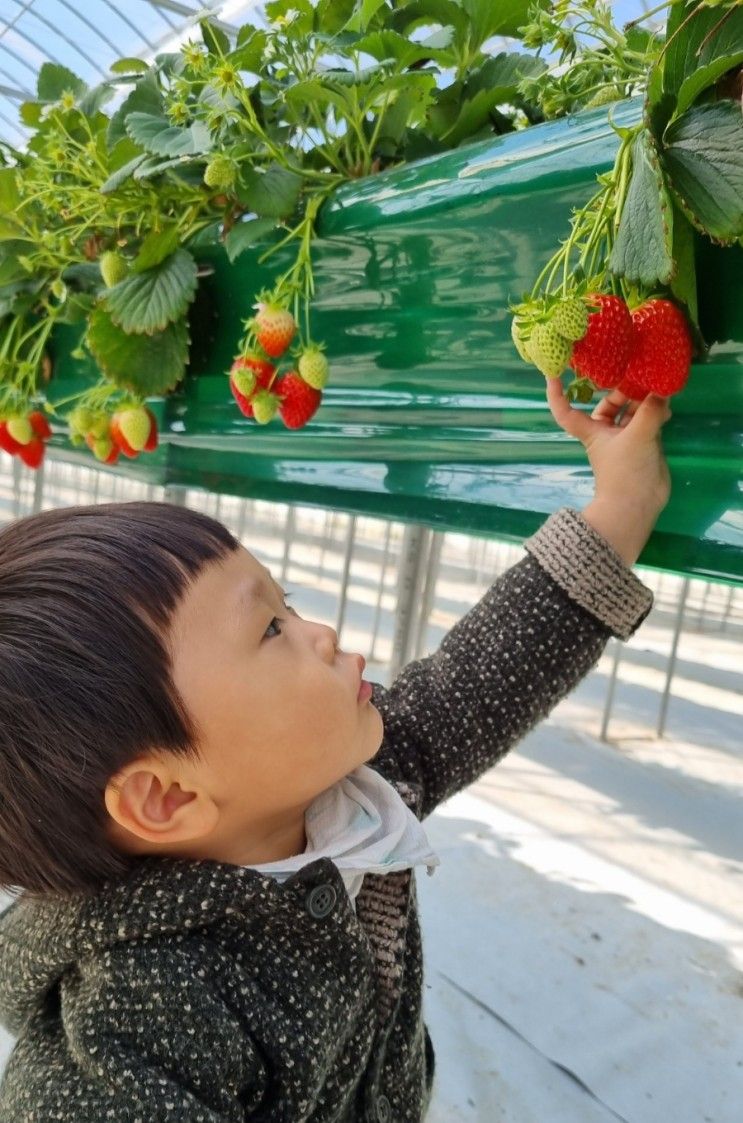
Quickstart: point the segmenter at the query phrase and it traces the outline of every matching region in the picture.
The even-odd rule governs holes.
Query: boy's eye
[[[274,624],[281,624],[281,618],[273,617],[269,623],[264,636],[266,636]],[[286,605],[288,611],[297,615],[294,609],[290,606]],[[293,594],[289,593],[285,593],[285,602]],[[276,635],[282,635],[281,630],[277,628]],[[272,636],[268,636],[268,638],[273,638]]]

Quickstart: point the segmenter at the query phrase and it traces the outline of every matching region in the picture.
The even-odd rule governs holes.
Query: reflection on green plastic
[[[547,407],[543,377],[520,361],[510,340],[509,302],[523,295],[568,229],[570,210],[593,193],[596,173],[611,167],[618,140],[601,109],[460,149],[344,186],[324,208],[314,251],[316,291],[312,323],[313,337],[327,341],[332,373],[322,406],[306,428],[289,432],[278,418],[264,427],[241,416],[230,395],[226,375],[257,290],[291,262],[284,249],[259,268],[259,251],[246,253],[231,266],[219,246],[199,251],[214,273],[203,278],[191,325],[191,370],[180,391],[158,405],[164,433],[159,453],[116,466],[137,478],[259,498],[383,516],[520,542],[562,504],[582,508],[593,495],[593,478],[583,446],[558,427]],[[743,249],[721,249],[700,238],[697,246],[702,326],[712,349],[694,368],[684,392],[672,400],[673,417],[662,429],[674,490],[638,563],[685,574],[738,582],[743,579]],[[78,336],[64,328],[55,335],[55,387],[61,398],[92,375],[92,367],[69,358]],[[636,121],[641,108],[636,100],[612,108],[617,124]],[[73,451],[69,457],[90,464],[89,453]]]

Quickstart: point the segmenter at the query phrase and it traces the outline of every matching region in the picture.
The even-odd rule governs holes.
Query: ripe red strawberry
[[[120,414],[114,413],[110,420],[108,436],[117,450],[121,452],[126,456],[130,458],[135,458],[139,455],[139,451],[133,448],[128,442],[121,428]],[[107,438],[97,438],[104,441]],[[91,449],[95,452],[91,444]]]
[[[590,379],[597,388],[614,388],[623,377],[632,346],[633,324],[627,305],[617,296],[605,294],[591,294],[587,297],[588,303],[599,305],[599,310],[589,313],[587,333],[574,344],[570,361],[570,365],[577,375]]]
[[[274,388],[275,392],[283,399],[279,407],[279,414],[286,427],[293,429],[304,427],[318,409],[322,398],[322,391],[309,386],[296,371],[290,371],[278,380]]]
[[[646,397],[649,391],[644,388],[634,381],[626,375],[616,388],[621,393],[629,399],[640,401]]]
[[[0,422],[0,448],[12,455],[16,455],[23,446],[15,440],[7,430],[7,421],[4,420]]]
[[[85,437],[86,442],[97,459],[106,464],[116,464],[121,451],[110,437],[104,437],[96,438],[92,432],[88,432]]]
[[[35,435],[44,440],[49,439],[52,435],[52,431],[46,416],[40,411],[33,411],[28,417]]]
[[[259,303],[259,310],[253,322],[259,344],[268,355],[275,358],[283,354],[291,342],[296,331],[296,323],[291,313],[277,304]]]
[[[34,436],[31,441],[21,447],[18,452],[18,456],[28,467],[36,469],[41,463],[44,457],[45,447],[44,440],[38,436]]]
[[[634,383],[659,396],[667,397],[681,390],[688,380],[693,347],[690,332],[683,312],[668,299],[652,299],[634,310],[632,314],[634,333],[634,342],[625,374]]]

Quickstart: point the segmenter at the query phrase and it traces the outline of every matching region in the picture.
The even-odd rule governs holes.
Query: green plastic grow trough
[[[280,249],[260,268],[260,250],[247,252],[231,265],[220,245],[204,247],[198,254],[214,271],[202,279],[192,321],[192,354],[189,374],[177,392],[157,405],[163,434],[160,452],[113,468],[140,479],[425,523],[436,528],[496,535],[518,543],[561,505],[583,506],[592,498],[593,479],[583,446],[558,428],[547,406],[543,376],[520,361],[510,340],[509,302],[527,290],[568,229],[571,209],[595,191],[595,175],[612,165],[617,143],[604,108],[510,134],[351,183],[339,190],[322,211],[313,256],[316,289],[312,325],[314,338],[327,340],[332,375],[319,412],[304,429],[289,432],[278,418],[264,427],[240,415],[225,378],[258,288],[291,264],[291,255]],[[739,582],[743,577],[743,503],[741,473],[743,434],[743,249],[719,249],[700,238],[697,247],[702,327],[712,346],[705,360],[696,364],[662,434],[673,481],[672,497],[638,562],[673,572]],[[69,327],[56,333],[53,401],[95,376],[92,367],[69,356],[78,336]],[[636,100],[612,107],[618,124],[638,120],[641,104]],[[89,453],[72,450],[61,434],[52,443],[80,462],[94,463]]]

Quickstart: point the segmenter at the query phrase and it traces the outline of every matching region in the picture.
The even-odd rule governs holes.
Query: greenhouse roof
[[[92,87],[109,75],[109,66],[116,58],[132,56],[148,60],[160,52],[173,50],[190,37],[199,38],[198,20],[208,15],[229,34],[249,19],[264,24],[262,0],[209,0],[200,4],[195,0],[0,0],[0,138],[16,146],[22,146],[28,134],[18,115],[19,104],[35,95],[37,74],[46,61],[66,66]],[[643,14],[651,6],[646,0],[619,0],[613,7],[615,19],[628,20]]]
[[[18,116],[18,105],[35,95],[37,73],[44,62],[58,63],[70,69],[91,86],[108,77],[110,64],[119,57],[132,56],[149,60],[162,51],[173,50],[190,37],[199,38],[198,20],[208,15],[229,34],[263,8],[258,0],[222,0],[200,4],[190,0],[0,0],[0,138],[19,146],[25,141],[26,131]]]

